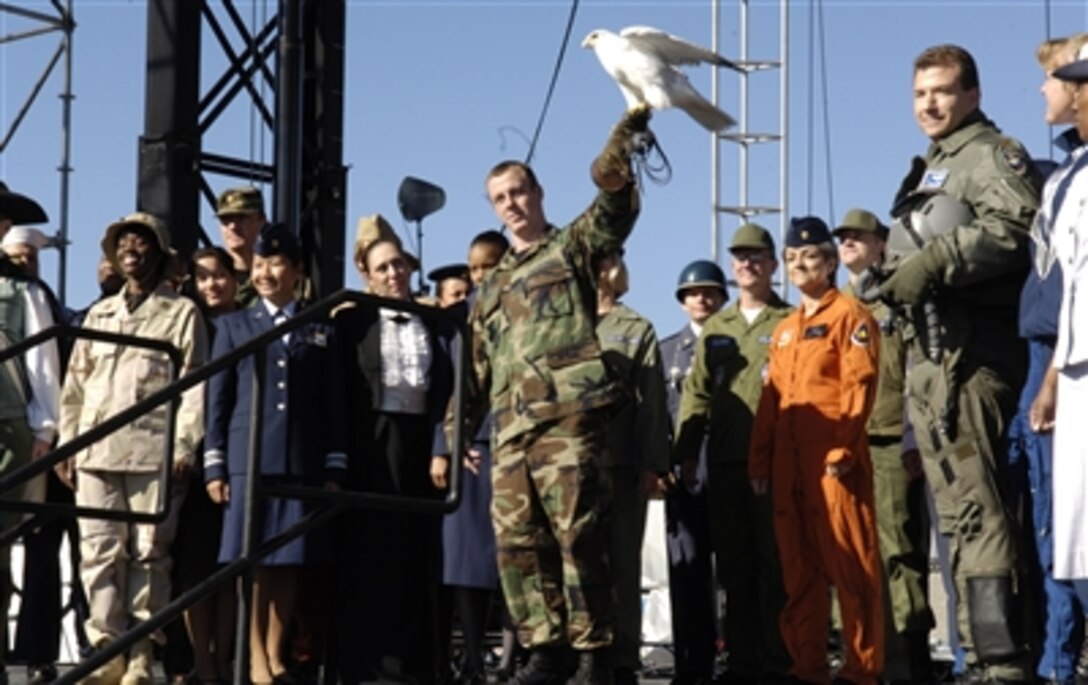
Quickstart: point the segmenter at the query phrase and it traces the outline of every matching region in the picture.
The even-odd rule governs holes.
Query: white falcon
[[[704,127],[713,132],[721,131],[736,123],[730,115],[720,110],[696,91],[678,66],[705,63],[722,66],[738,71],[742,68],[712,51],[652,27],[632,26],[622,30],[619,35],[603,29],[593,30],[582,42],[583,48],[592,48],[606,71],[619,85],[630,109],[644,102],[657,111],[672,107],[682,109]]]

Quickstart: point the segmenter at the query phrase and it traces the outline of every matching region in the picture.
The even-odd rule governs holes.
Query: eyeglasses
[[[739,262],[760,263],[770,260],[770,256],[767,251],[759,249],[742,249],[731,252],[733,259]]]

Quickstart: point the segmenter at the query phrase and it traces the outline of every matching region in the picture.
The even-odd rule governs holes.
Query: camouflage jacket
[[[568,415],[611,405],[623,396],[623,387],[606,367],[596,333],[596,288],[593,257],[620,247],[632,229],[639,210],[636,185],[629,184],[615,193],[600,191],[591,206],[563,230],[551,226],[539,241],[521,252],[509,251],[480,286],[470,317],[472,371],[467,374],[464,435],[472,437],[489,409],[492,417],[492,448],[497,448],[520,435]]]

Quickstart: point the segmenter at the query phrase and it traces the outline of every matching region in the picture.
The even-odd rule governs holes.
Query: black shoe
[[[567,681],[567,685],[612,685],[612,671],[608,663],[608,657],[603,649],[579,652],[578,667],[572,677]]]
[[[529,658],[525,665],[517,671],[508,682],[512,685],[562,685],[564,681],[564,662],[562,649],[557,647],[539,647],[532,650]]]
[[[27,667],[27,685],[44,685],[57,679],[58,675],[56,667],[52,664],[42,664]]]

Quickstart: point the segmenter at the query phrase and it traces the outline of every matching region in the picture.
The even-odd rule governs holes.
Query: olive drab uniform
[[[706,443],[711,537],[719,583],[726,593],[725,640],[729,650],[728,669],[731,674],[743,677],[784,676],[791,663],[779,631],[778,616],[785,602],[781,568],[774,536],[770,499],[753,495],[747,472],[750,433],[767,368],[768,348],[774,328],[792,311],[789,305],[776,296],[749,322],[736,302],[708,318],[694,350],[694,359],[684,384],[677,423],[674,459],[680,462],[695,458],[706,436]]]
[[[866,305],[881,331],[879,374],[874,405],[867,425],[870,453],[873,468],[877,531],[885,582],[885,679],[891,681],[925,681],[932,678],[932,666],[929,654],[929,632],[936,624],[928,600],[928,584],[930,525],[924,479],[912,479],[904,467],[903,456],[906,451],[915,448],[912,437],[905,440],[907,429],[904,414],[907,350],[903,340],[901,319],[885,303],[879,301]],[[846,286],[844,292],[853,296],[852,287]]]
[[[640,487],[642,473],[667,474],[669,465],[669,427],[661,356],[655,332],[649,321],[623,304],[617,304],[601,317],[596,328],[606,362],[623,382],[627,391],[627,399],[609,425],[610,478],[612,487],[610,550],[611,568],[616,600],[613,626],[612,667],[639,670],[641,666],[639,652],[641,641],[641,550],[646,519],[647,501]]]
[[[716,625],[716,594],[713,577],[712,547],[707,492],[706,457],[704,443],[699,443],[695,457],[698,464],[694,483],[690,487],[681,480],[666,497],[667,545],[671,626],[677,681],[692,682],[697,679],[710,679],[713,673],[718,633]],[[661,344],[669,414],[676,428],[684,384],[693,362],[698,334],[689,322],[680,330],[664,339]]]
[[[632,229],[638,212],[638,193],[630,181],[616,192],[600,191],[591,206],[564,230],[549,226],[544,236],[521,252],[509,251],[481,285],[470,317],[473,368],[467,379],[465,435],[472,436],[487,409],[492,421],[492,519],[495,528],[500,579],[510,614],[524,644],[534,648],[570,644],[577,650],[591,650],[611,644],[611,587],[608,569],[606,516],[609,497],[606,424],[625,391],[605,364],[596,332],[596,289],[593,257],[618,250]]]
[[[949,538],[956,586],[958,626],[968,665],[985,669],[984,678],[1018,681],[1030,679],[1032,671],[1023,629],[1019,545],[1023,543],[1002,486],[1007,482],[1006,431],[1016,409],[1018,391],[1025,377],[1025,352],[1017,331],[1017,301],[1028,266],[1029,227],[1038,206],[1041,179],[1021,143],[1004,136],[981,112],[974,113],[956,131],[932,143],[918,173],[905,180],[902,189],[944,193],[971,206],[976,220],[931,239],[912,259],[928,265],[928,284],[933,285],[941,329],[941,359],[929,359],[917,333],[925,328],[906,308],[905,340],[911,345],[908,387],[910,418],[936,504],[940,532]]]

